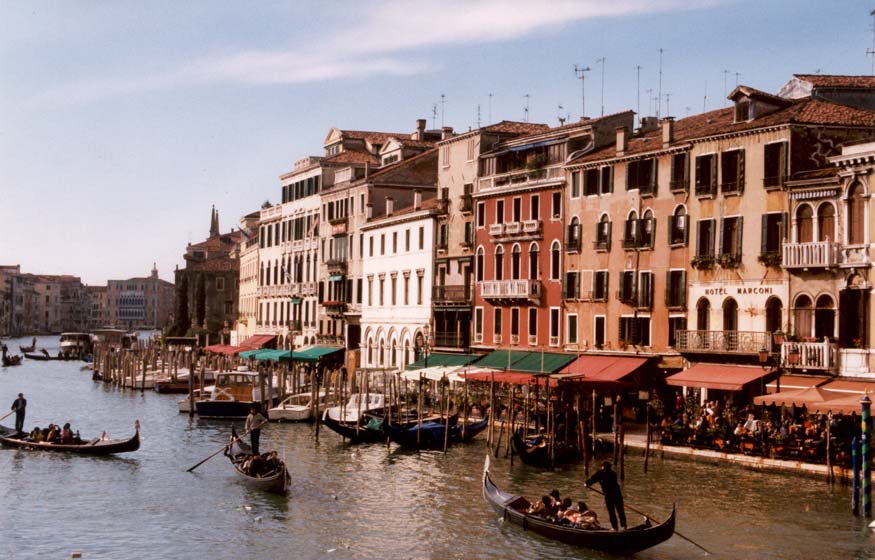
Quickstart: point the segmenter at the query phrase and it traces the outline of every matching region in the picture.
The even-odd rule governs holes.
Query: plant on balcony
[[[712,268],[714,264],[715,260],[713,256],[709,255],[696,255],[690,262],[692,267],[701,270],[708,270]]]
[[[537,170],[543,168],[546,164],[546,155],[542,153],[536,154],[527,161],[525,167],[528,170]]]
[[[758,262],[767,267],[780,267],[782,260],[780,252],[776,251],[772,251],[761,253],[758,257]]]
[[[853,347],[858,349],[863,347],[862,339],[860,338],[855,338],[851,340],[851,342]]]
[[[734,269],[739,268],[741,261],[740,255],[733,254],[729,253],[723,253],[717,257],[717,261],[720,266],[725,269]]]

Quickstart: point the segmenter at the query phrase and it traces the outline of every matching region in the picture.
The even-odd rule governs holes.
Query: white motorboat
[[[325,416],[340,422],[355,423],[365,413],[381,410],[386,406],[385,401],[385,395],[381,393],[353,393],[350,397],[345,406],[336,406],[326,409]]]
[[[321,390],[318,395],[318,399],[313,399],[311,392],[304,392],[289,396],[275,407],[269,409],[269,417],[271,421],[288,421],[293,422],[310,421],[314,419],[314,400],[317,400],[319,409],[323,410],[332,403],[327,401],[327,396],[325,391]]]
[[[191,403],[188,396],[187,394],[185,398],[178,400],[178,411],[181,413],[187,413],[191,411]],[[215,387],[214,385],[204,386],[204,395],[210,395],[214,391]],[[199,388],[195,388],[193,392],[194,392],[194,401],[201,400],[201,391]]]

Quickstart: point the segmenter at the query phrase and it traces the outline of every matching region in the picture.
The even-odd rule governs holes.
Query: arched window
[[[373,347],[374,343],[372,338],[369,338],[367,344],[367,362],[370,366],[374,366],[373,355]]]
[[[519,244],[514,244],[512,248],[511,261],[511,279],[515,280],[520,279],[521,251]]]
[[[738,331],[738,303],[732,298],[727,298],[723,303],[723,331]]]
[[[847,232],[849,245],[859,245],[865,243],[865,203],[863,187],[858,181],[849,188],[847,204],[848,208],[847,216],[848,222]]]
[[[806,295],[801,295],[796,298],[793,312],[794,318],[794,332],[797,336],[804,337],[812,336],[812,301],[810,297]]]
[[[818,241],[836,241],[835,226],[835,208],[832,204],[827,202],[820,205],[818,209],[817,224],[818,222]]]
[[[623,247],[636,247],[638,244],[639,229],[640,223],[639,223],[637,211],[631,210],[628,214],[624,225],[623,242]]]
[[[553,280],[559,280],[561,276],[561,245],[558,240],[555,239],[551,247],[551,256],[550,279]]]
[[[834,301],[830,295],[825,294],[818,297],[816,301],[814,328],[814,335],[820,342],[825,337],[833,337],[835,334],[835,308]]]
[[[529,248],[529,279],[533,280],[537,280],[539,277],[539,249],[538,244],[533,242]]]
[[[502,246],[498,245],[495,250],[494,261],[494,280],[503,280],[503,264],[504,250]]]
[[[704,331],[710,330],[710,313],[711,309],[709,300],[706,298],[702,298],[698,300],[696,307],[697,311],[697,330]]]
[[[393,339],[391,345],[391,349],[389,357],[390,361],[389,366],[394,368],[396,364],[397,341]]]
[[[770,297],[766,302],[765,307],[766,331],[772,335],[776,332],[782,331],[783,318],[782,320],[783,306],[781,300],[776,297]],[[775,347],[776,342],[773,338],[773,347]]]
[[[570,251],[579,250],[581,246],[581,229],[579,220],[577,216],[573,216],[569,225],[566,240],[566,249]]]
[[[802,204],[797,209],[796,215],[797,239],[797,243],[809,243],[814,241],[813,220],[813,208],[808,204]]]
[[[652,210],[648,209],[643,213],[639,228],[642,230],[638,232],[639,238],[639,246],[648,247],[653,247],[654,241],[655,219],[654,219]]]
[[[402,368],[406,368],[409,363],[411,363],[412,357],[410,353],[410,343],[409,339],[405,339],[404,343]]]
[[[611,222],[608,214],[603,214],[600,219],[597,225],[595,245],[597,250],[610,250],[611,246]]]
[[[483,281],[484,277],[485,251],[482,246],[477,248],[476,263],[475,262],[476,270],[476,281]]]
[[[669,236],[671,245],[686,245],[688,238],[688,221],[686,213],[686,208],[682,205],[678,205],[675,210],[671,219]]]
[[[378,364],[377,365],[381,367],[385,365],[385,341],[381,337],[379,344]]]

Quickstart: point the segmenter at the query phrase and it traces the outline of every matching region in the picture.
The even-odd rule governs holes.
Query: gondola
[[[674,534],[676,514],[674,505],[668,520],[653,526],[648,519],[644,524],[621,531],[614,531],[606,529],[595,530],[574,528],[549,521],[543,518],[526,513],[531,504],[523,497],[503,492],[495,486],[489,475],[489,459],[487,455],[483,475],[483,495],[495,512],[508,522],[521,526],[524,530],[532,532],[547,538],[578,546],[620,555],[630,555],[654,546],[668,540]]]
[[[327,409],[323,415],[322,421],[324,425],[344,438],[352,443],[382,443],[386,441],[386,436],[382,428],[383,422],[383,417],[365,413],[359,423],[353,422],[346,422],[333,418]]]
[[[263,491],[275,493],[285,493],[291,478],[284,461],[280,461],[281,468],[272,473],[267,476],[257,477],[252,476],[246,473],[242,468],[244,461],[252,455],[250,446],[241,440],[237,439],[236,429],[232,428],[232,441],[235,440],[230,446],[226,453],[230,460],[235,471],[242,480],[249,486]]]
[[[127,440],[118,440],[95,438],[89,441],[77,444],[67,444],[26,441],[27,434],[19,434],[13,429],[0,425],[0,445],[30,450],[52,451],[86,455],[107,455],[137,451],[140,445],[138,420],[135,424],[135,434]]]
[[[512,442],[515,452],[524,464],[540,468],[547,468],[576,463],[583,458],[577,446],[555,445],[552,458],[548,441],[543,438],[536,442],[523,439],[519,431],[514,431],[512,438]]]
[[[448,435],[445,423],[439,420],[424,422],[420,426],[418,422],[412,422],[406,426],[385,423],[383,429],[389,440],[405,448],[418,449],[443,449],[445,438],[448,445],[459,443],[467,443],[488,427],[488,416],[481,420],[466,424],[450,423]]]
[[[36,338],[32,338],[32,344],[29,346],[25,346],[19,345],[20,351],[23,353],[31,352],[35,351],[36,347]]]
[[[0,364],[4,367],[8,367],[20,365],[22,362],[22,356],[18,355],[8,355],[8,347],[4,344],[0,344]]]

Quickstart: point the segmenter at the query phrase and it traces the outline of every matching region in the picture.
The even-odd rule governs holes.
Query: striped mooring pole
[[[860,442],[856,436],[853,436],[851,444],[852,476],[852,497],[851,502],[853,515],[858,516],[860,512],[860,483],[861,479],[860,466],[860,455],[859,448]]]
[[[871,458],[869,444],[870,446],[870,419],[871,401],[867,394],[861,399],[862,432],[861,442],[862,472],[861,497],[863,513],[865,518],[871,517],[872,512],[871,495]]]

